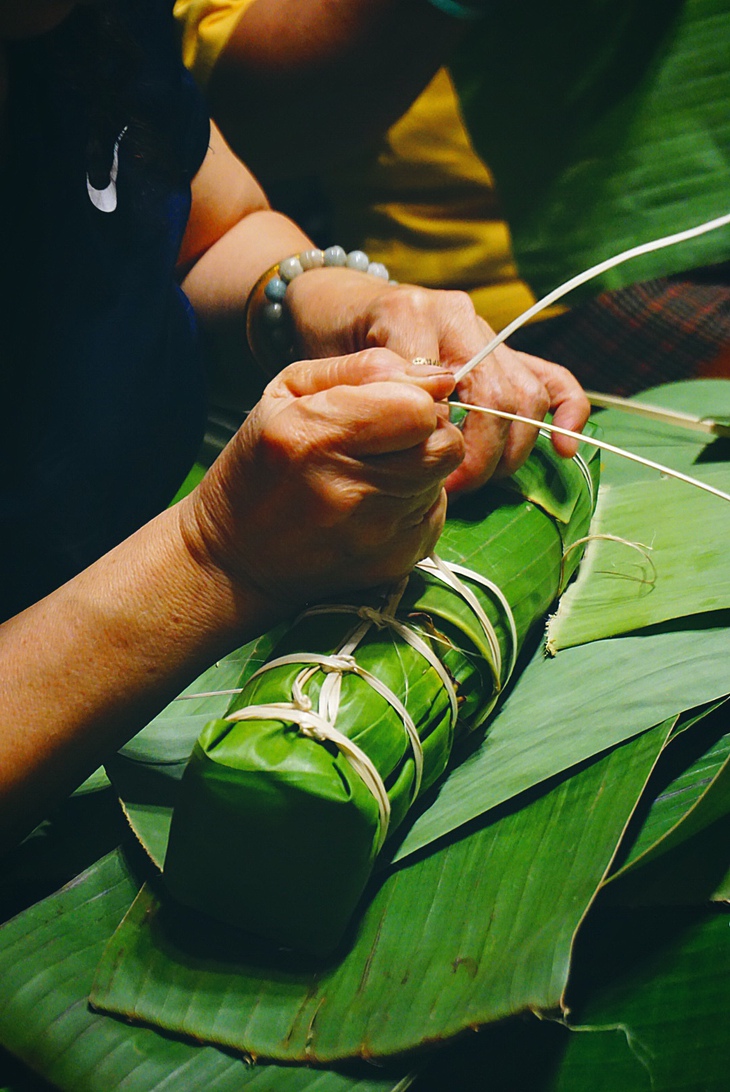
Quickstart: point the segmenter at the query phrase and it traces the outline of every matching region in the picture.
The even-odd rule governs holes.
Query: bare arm
[[[212,125],[209,149],[204,162],[192,184],[192,209],[178,259],[178,271],[184,289],[204,327],[214,332],[240,331],[247,296],[259,277],[278,260],[313,245],[307,236],[290,220],[271,210],[263,191],[254,177],[230,149],[216,126]]]
[[[212,111],[231,144],[254,168],[272,178],[278,173],[291,174],[293,160],[298,174],[321,169],[329,157],[354,149],[360,149],[384,133],[420,93],[449,54],[463,27],[422,0],[255,0],[243,12],[214,69],[209,88]]]
[[[435,405],[454,385],[448,374],[422,377],[387,350],[375,350],[345,359],[296,365],[275,380],[256,409],[197,490],[177,506],[166,511],[67,584],[0,627],[0,849],[10,846],[205,667],[314,596],[389,580],[404,574],[435,544],[445,515],[444,479],[462,457],[462,437],[440,417]]]
[[[187,271],[183,283],[201,322],[217,336],[226,389],[236,389],[236,375],[245,365],[245,303],[252,286],[274,262],[313,245],[295,224],[269,209],[256,180],[237,159],[214,126],[210,151],[193,187],[193,211],[181,254],[181,268]],[[371,276],[343,269],[318,269],[297,278],[287,291],[287,305],[294,320],[301,357],[313,359],[384,345],[406,359],[421,357],[436,359],[454,371],[492,338],[492,330],[476,315],[468,296],[457,292],[437,292],[406,285],[396,287]],[[590,410],[577,382],[564,368],[502,347],[468,377],[459,392],[464,399],[540,419],[552,409],[559,424],[580,431]],[[452,489],[469,489],[483,483],[491,474],[509,475],[525,460],[535,440],[535,430],[482,417],[468,422],[466,458],[448,486]],[[564,454],[573,454],[569,444],[559,440],[556,446]]]

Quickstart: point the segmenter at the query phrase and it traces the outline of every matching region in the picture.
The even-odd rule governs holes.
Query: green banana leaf
[[[697,726],[689,735],[675,736],[665,751],[653,778],[662,786],[642,820],[640,829],[611,879],[616,879],[628,871],[645,865],[709,827],[730,812],[730,733],[725,732],[727,711],[721,708],[719,716],[710,717],[701,728]],[[646,796],[652,795],[651,785]]]
[[[477,150],[495,174],[521,273],[539,296],[592,265],[637,244],[680,231],[725,213],[730,185],[730,7],[727,0],[597,0],[579,5],[567,0],[551,3],[492,5],[487,18],[464,35],[451,66],[468,128]],[[725,260],[730,256],[730,229],[726,228],[619,266],[583,288],[584,295]]]
[[[195,913],[178,910],[147,884],[105,951],[91,996],[96,1007],[258,1056],[280,1060],[322,1062],[359,1056],[376,1057],[395,1055],[519,1011],[559,1009],[566,985],[573,937],[609,865],[629,817],[673,725],[673,719],[615,749],[520,808],[506,809],[458,840],[390,874],[365,901],[364,914],[341,958],[323,966],[269,948]]]
[[[602,896],[608,905],[620,907],[683,906],[705,907],[711,903],[728,902],[728,846],[730,842],[730,818],[727,814],[690,837],[680,840],[665,850],[640,862],[640,866],[632,868],[610,880],[603,889]]]
[[[730,655],[730,636],[718,617],[706,618],[705,628],[672,630],[666,626],[658,632],[568,650],[548,660],[539,646],[502,707],[497,713],[483,742],[452,768],[440,788],[392,847],[392,859],[403,860],[493,808],[674,714],[681,706],[691,709],[715,698],[723,698],[730,688],[727,666]],[[133,829],[160,869],[165,857],[176,781],[159,783],[170,770],[162,755],[156,768],[154,737],[148,737],[144,765],[127,762],[123,779],[117,782],[117,762],[110,765]],[[182,702],[166,709],[164,722],[173,730]],[[149,790],[148,771],[157,769],[158,783],[152,800],[143,795]],[[615,687],[614,678],[622,678],[621,688]],[[174,767],[179,778],[184,765]]]
[[[684,616],[730,608],[730,562],[727,555],[730,538],[730,503],[677,480],[659,479],[603,488],[591,527],[591,536],[578,577],[562,598],[548,625],[548,646],[551,652]],[[703,481],[726,492],[730,487],[730,468],[725,464],[704,467]],[[695,528],[695,534],[687,535],[687,527]]]
[[[128,821],[153,862],[162,870],[177,789],[195,743],[202,729],[211,718],[222,715],[230,703],[231,691],[239,687],[242,679],[260,667],[273,647],[278,632],[277,628],[237,650],[205,671],[123,748],[107,760],[106,768],[122,801]]]
[[[730,945],[728,938],[730,919],[726,911],[653,911],[614,912],[600,920],[601,929],[586,930],[586,942],[594,945],[592,960],[587,960],[576,984],[571,1023],[576,1025],[555,1078],[545,1086],[545,1092],[617,1092],[726,1092],[730,1067]]]
[[[726,616],[708,615],[701,619],[661,626],[649,633],[597,642],[560,652],[554,659],[548,659],[539,647],[493,722],[483,743],[448,775],[431,806],[417,817],[393,855],[395,860],[402,860],[478,816],[555,775],[685,709],[690,709],[726,695],[730,689],[730,638]]]
[[[443,1092],[444,1088],[464,1092],[482,1092],[486,1088],[503,1092],[677,1092],[725,1092],[730,1061],[730,1039],[727,1035],[730,999],[726,985],[728,974],[727,915],[709,912],[677,913],[660,909],[649,912],[593,913],[582,929],[577,948],[577,983],[569,999],[575,1006],[569,1021],[556,1022],[526,1018],[488,1029],[445,1050],[414,1083],[412,1092]]]
[[[673,739],[682,732],[692,727],[706,716],[712,715],[727,702],[728,698],[723,698],[696,709],[684,712],[680,715],[675,725],[672,736]]]
[[[437,793],[392,848],[392,858],[400,861],[504,802],[669,717],[685,704],[690,710],[716,697],[724,697],[730,687],[727,665],[730,654],[730,636],[717,618],[707,619],[707,628],[671,630],[568,650],[550,661],[539,647],[494,719],[485,740],[452,768]],[[167,804],[138,803],[146,786],[147,768],[154,768],[154,746],[151,742],[142,774],[129,762],[119,786],[131,826],[161,869],[167,845],[174,795],[158,790],[157,799]],[[167,708],[171,727],[181,706]],[[616,689],[613,679],[622,677],[623,685]],[[117,764],[111,765],[116,784]]]
[[[0,929],[0,1036],[2,1043],[30,1068],[64,1092],[108,1092],[116,1088],[128,1092],[186,1092],[204,1088],[212,1092],[348,1092],[405,1092],[411,1081],[406,1072],[390,1077],[379,1073],[350,1075],[290,1068],[250,1066],[244,1058],[162,1036],[149,1029],[131,1026],[90,1011],[87,1001],[95,969],[106,942],[138,891],[139,884],[121,852],[103,858],[69,886],[39,903]]]
[[[637,417],[615,409],[597,412],[594,419],[608,440],[619,447],[701,479],[705,468],[716,462],[727,462],[730,455],[728,440],[710,438],[706,435],[680,427]],[[647,403],[703,417],[725,419],[730,418],[730,380],[724,379],[690,380],[657,386],[631,399],[636,404]],[[612,453],[603,451],[601,461],[601,480],[603,484],[616,485],[630,481],[657,480],[657,472]]]

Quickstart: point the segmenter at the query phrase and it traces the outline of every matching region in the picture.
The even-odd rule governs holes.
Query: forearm
[[[313,246],[312,242],[290,219],[270,210],[260,210],[248,215],[228,231],[201,256],[183,280],[182,285],[195,310],[199,321],[206,330],[216,335],[243,335],[243,322],[248,295],[260,277],[278,261]]]
[[[325,5],[316,0],[255,0],[244,12],[219,57],[210,80],[209,93],[213,113],[235,150],[266,176],[321,169],[323,160],[343,151],[360,149],[382,134],[412,102],[446,60],[462,29],[460,22],[438,11],[424,0],[340,0]]]
[[[191,554],[179,523],[181,508],[166,511],[72,581],[0,627],[0,660],[3,682],[0,693],[0,847],[5,848],[31,829],[53,804],[78,785],[110,753],[122,745],[206,666],[271,623],[274,609],[254,592],[234,591],[215,569],[200,564]]]
[[[311,242],[294,223],[270,209],[262,190],[244,165],[234,156],[214,125],[208,154],[192,185],[192,210],[178,260],[178,274],[183,288],[195,309],[199,323],[213,348],[211,363],[212,395],[219,404],[245,405],[260,393],[260,377],[249,373],[245,331],[246,300],[257,279],[278,261],[311,246]]]

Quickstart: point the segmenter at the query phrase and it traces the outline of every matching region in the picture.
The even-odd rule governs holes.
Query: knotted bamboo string
[[[414,761],[414,782],[411,801],[418,797],[423,773],[423,748],[415,724],[404,704],[388,687],[356,662],[352,655],[372,625],[392,629],[427,660],[437,673],[448,695],[453,729],[459,714],[454,686],[444,666],[424,639],[397,618],[395,613],[408,581],[404,580],[391,595],[383,610],[344,604],[321,604],[304,611],[298,618],[325,613],[353,613],[360,619],[333,654],[294,653],[279,657],[265,664],[250,677],[247,683],[273,669],[290,665],[308,665],[292,683],[292,700],[250,705],[225,716],[228,721],[277,720],[296,725],[301,733],[317,741],[334,743],[371,791],[379,810],[379,834],[376,846],[377,853],[386,839],[390,822],[390,803],[384,783],[377,769],[366,753],[336,727],[342,676],[352,672],[369,685],[388,702],[402,720],[411,748]],[[483,630],[494,662],[490,664],[494,682],[492,699],[477,723],[482,722],[496,703],[502,688],[502,656],[496,630],[473,592],[459,578],[458,573],[482,585],[497,599],[506,616],[510,638],[508,679],[512,672],[517,654],[517,632],[513,614],[504,593],[494,583],[465,567],[451,565],[434,556],[418,566],[443,581],[464,598],[473,611]],[[318,670],[328,675],[320,691],[318,710],[303,689]],[[215,696],[217,692],[207,692],[205,696]],[[182,696],[199,698],[204,694]]]

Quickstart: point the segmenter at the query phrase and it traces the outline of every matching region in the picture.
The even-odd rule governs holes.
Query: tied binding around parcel
[[[576,568],[595,504],[599,466],[595,448],[564,461],[542,435],[528,462],[507,482],[462,499],[448,519],[435,557],[421,563],[400,586],[360,597],[311,606],[291,623],[266,663],[245,681],[224,718],[209,722],[198,739],[183,778],[173,816],[164,874],[168,891],[182,903],[287,948],[327,957],[342,942],[380,853],[418,801],[446,771],[455,739],[484,725],[511,674],[525,636],[543,618]]]

